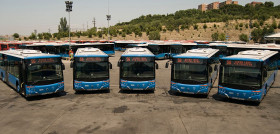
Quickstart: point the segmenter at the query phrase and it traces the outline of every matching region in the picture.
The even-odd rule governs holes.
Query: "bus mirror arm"
[[[156,69],[159,69],[158,63],[155,62]]]
[[[73,62],[70,63],[70,68],[73,68]]]
[[[119,59],[117,66],[120,67],[120,63],[121,61]]]
[[[214,71],[217,71],[218,70],[218,66],[216,65],[215,64]]]
[[[169,62],[166,62],[165,68],[168,68],[169,64]]]
[[[109,65],[110,69],[112,69],[112,65],[109,61]]]
[[[209,70],[209,72],[212,73],[213,71],[213,69],[210,65]]]
[[[62,62],[62,70],[65,70],[65,66]]]
[[[169,68],[168,67],[170,63],[168,63],[172,61],[170,60],[166,62],[165,67],[165,68]]]
[[[268,71],[264,70],[264,75],[263,73],[264,77],[267,77],[267,72]]]

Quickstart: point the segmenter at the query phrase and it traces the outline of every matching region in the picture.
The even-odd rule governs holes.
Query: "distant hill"
[[[239,36],[243,35],[243,39],[252,39],[251,42],[263,42],[263,36],[280,31],[280,5],[274,6],[274,2],[264,2],[266,3],[254,6],[248,5],[244,6],[238,5],[226,5],[216,10],[210,10],[203,12],[199,10],[195,9],[181,10],[171,14],[161,15],[144,15],[132,20],[128,22],[122,22],[110,27],[110,36],[113,40],[124,39],[130,39],[145,40],[149,39],[154,40],[206,40],[228,40],[235,41],[241,39]],[[71,36],[75,39],[108,39],[107,33],[108,29],[104,28],[98,29],[92,28],[87,31],[80,31],[72,32]],[[59,33],[54,33],[51,37],[58,39],[69,36],[67,32],[63,32]]]

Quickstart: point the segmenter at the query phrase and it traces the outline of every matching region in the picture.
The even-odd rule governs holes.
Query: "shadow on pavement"
[[[67,92],[63,91],[63,92],[56,93],[44,95],[33,96],[29,97],[25,98],[27,97],[24,98],[28,101],[33,101],[46,99],[55,98],[67,95]],[[24,97],[23,95],[22,97]]]
[[[76,91],[75,93],[76,95],[80,95],[83,94],[81,95],[88,94],[105,94],[110,93],[110,89],[108,90],[98,90],[84,91]]]
[[[119,93],[128,94],[152,94],[155,92],[152,90],[120,90]]]
[[[221,101],[227,103],[232,103],[244,105],[249,106],[259,106],[260,104],[261,103],[251,101],[241,100],[232,99],[221,96],[216,93],[216,95],[215,93],[212,97],[217,101]]]

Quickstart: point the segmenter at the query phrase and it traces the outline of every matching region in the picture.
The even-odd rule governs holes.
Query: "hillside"
[[[238,5],[227,5],[217,10],[212,10],[204,12],[195,9],[181,10],[172,14],[162,15],[151,15],[141,16],[128,22],[119,23],[110,27],[110,35],[112,40],[125,39],[129,40],[132,39],[141,39],[145,40],[149,39],[156,40],[154,39],[169,40],[213,40],[212,35],[216,33],[223,36],[217,40],[226,40],[226,39],[234,41],[239,40],[239,35],[244,34],[249,38],[250,33],[255,42],[263,42],[263,36],[279,31],[280,27],[280,5],[274,6],[274,2],[265,2],[265,4],[253,6],[248,5],[244,6]],[[95,39],[97,40],[102,39],[107,39],[107,28],[102,28],[98,30],[94,28],[92,28],[87,31],[77,31],[72,33],[72,39],[90,40]],[[68,36],[66,27],[66,31],[53,34],[53,38],[62,39],[60,38]]]

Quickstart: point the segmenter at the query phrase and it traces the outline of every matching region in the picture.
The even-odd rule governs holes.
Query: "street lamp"
[[[109,27],[110,29],[109,22],[111,19],[111,15],[109,13],[109,0],[108,1],[108,15],[106,15],[108,23],[108,41],[110,41],[110,34],[109,31],[110,33]]]
[[[70,34],[71,30],[70,25],[70,12],[72,11],[72,6],[73,2],[71,1],[65,1],[66,7],[66,12],[68,12],[69,14],[69,46],[70,48],[71,39],[71,35]]]
[[[111,15],[105,15],[107,16],[108,26],[108,41],[110,41],[110,32],[109,34],[110,30],[109,32],[110,25],[109,27],[109,22],[111,19]]]

